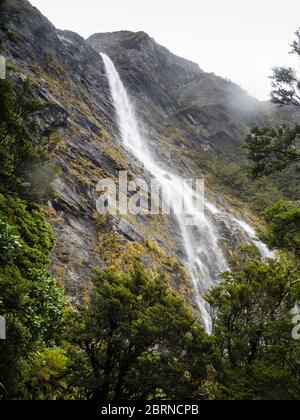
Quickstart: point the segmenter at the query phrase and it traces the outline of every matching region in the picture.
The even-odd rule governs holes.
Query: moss
[[[145,242],[152,255],[154,259],[157,263],[171,272],[175,272],[179,273],[184,276],[187,276],[187,273],[183,267],[178,261],[176,258],[170,256],[166,251],[166,250],[161,247],[154,241],[147,239]]]
[[[51,207],[46,205],[42,205],[41,208],[43,212],[43,213],[48,221],[48,222],[53,223],[59,223],[64,222],[64,219],[62,217],[58,217],[57,214],[57,212]]]
[[[189,288],[188,274],[182,265],[174,258],[169,256],[167,252],[154,241],[146,239],[144,243],[126,241],[122,235],[116,232],[110,232],[99,234],[99,241],[94,251],[100,255],[107,268],[118,273],[128,272],[133,269],[137,262],[141,263],[146,267],[146,271],[151,275],[165,274],[167,281],[173,275],[178,276],[178,281],[185,293]]]
[[[99,243],[95,247],[94,251],[98,253],[107,266],[107,267],[111,268],[115,265],[117,260],[120,256],[122,252],[124,247],[125,240],[119,233],[111,232],[107,234],[100,235],[99,239]]]
[[[54,274],[59,281],[61,283],[63,279],[65,272],[65,268],[59,265],[56,264],[52,266],[52,269]]]
[[[44,137],[41,142],[41,146],[50,157],[55,157],[61,152],[66,149],[67,146],[65,141],[63,137],[57,132],[51,132],[49,135]]]
[[[96,212],[93,216],[96,227],[98,230],[102,230],[104,226],[106,226],[108,224],[108,220],[109,216],[106,214],[101,214]]]
[[[70,172],[74,177],[84,185],[89,187],[96,184],[99,180],[109,177],[106,171],[92,162],[88,159],[82,156],[78,156],[76,160],[71,163]]]
[[[119,170],[126,169],[128,168],[128,158],[125,153],[124,150],[116,141],[107,131],[102,131],[99,139],[102,144],[104,154],[112,161],[116,163],[118,167]]]

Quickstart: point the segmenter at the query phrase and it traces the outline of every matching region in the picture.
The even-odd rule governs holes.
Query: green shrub
[[[18,250],[22,247],[21,240],[20,236],[17,234],[17,230],[12,226],[7,223],[4,217],[0,215],[0,261],[5,262],[13,258],[16,254]]]

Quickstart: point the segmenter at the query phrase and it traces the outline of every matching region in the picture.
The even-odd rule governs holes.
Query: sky
[[[290,49],[289,44],[294,40],[294,33],[300,25],[300,0],[154,0],[30,0],[57,28],[72,30],[85,37],[97,32],[109,32],[121,30],[145,31],[159,43],[178,55],[198,63],[202,69],[230,79],[244,88],[250,94],[262,100],[269,99],[271,69],[275,66],[285,65],[297,68],[299,64],[296,57],[288,53]]]

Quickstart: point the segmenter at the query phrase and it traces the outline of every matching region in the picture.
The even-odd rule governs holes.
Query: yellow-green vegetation
[[[108,214],[101,214],[97,212],[95,212],[93,216],[95,224],[97,229],[100,230],[106,226],[108,222],[109,216]]]
[[[47,348],[33,355],[33,362],[27,365],[24,376],[24,380],[28,385],[26,392],[29,399],[38,400],[54,400],[59,399],[67,394],[68,390],[68,384],[65,377],[67,372],[69,360],[64,350],[58,347],[53,347],[51,348]],[[54,396],[53,392],[53,388],[56,388],[56,392]]]
[[[94,214],[99,240],[94,250],[99,254],[107,270],[93,270],[90,277],[85,275],[80,284],[70,281],[74,298],[67,308],[62,283],[65,271],[81,271],[85,257],[76,259],[69,248],[60,246],[60,265],[49,266],[55,241],[53,232],[46,219],[59,227],[65,222],[48,203],[48,189],[43,188],[43,195],[34,183],[32,173],[40,175],[57,155],[63,152],[71,138],[93,142],[115,171],[128,168],[128,160],[122,148],[109,133],[109,123],[93,114],[88,89],[74,88],[74,81],[64,66],[50,52],[46,52],[42,65],[31,63],[36,79],[17,95],[13,86],[8,81],[0,81],[0,315],[4,316],[7,324],[7,340],[0,340],[0,399],[58,400],[91,399],[96,401],[213,399],[236,400],[300,400],[299,342],[291,332],[294,326],[291,313],[299,304],[300,216],[299,203],[278,200],[299,198],[299,177],[293,164],[299,161],[299,150],[296,139],[299,129],[253,130],[248,143],[248,157],[254,165],[254,175],[271,175],[257,180],[250,179],[243,162],[230,162],[222,157],[203,152],[193,153],[186,147],[176,162],[179,170],[184,168],[192,174],[200,168],[206,175],[210,194],[240,212],[254,212],[253,220],[259,224],[262,216],[266,222],[259,235],[273,249],[279,249],[284,257],[279,260],[261,259],[256,247],[245,246],[230,259],[228,272],[220,274],[223,282],[204,297],[212,308],[213,336],[209,336],[183,300],[190,292],[189,277],[179,261],[160,245],[176,251],[176,237],[170,217],[123,217],[139,232],[140,242],[127,240],[126,233],[119,233],[107,215]],[[44,109],[44,105],[31,100],[30,90],[41,86],[62,103],[73,117],[79,116],[95,124],[94,131],[80,123],[80,133],[76,133],[76,123],[64,131],[65,137],[51,132],[47,138],[33,140],[30,128],[34,112]],[[76,180],[88,187],[108,175],[101,167],[79,153],[69,169],[67,181],[73,189],[83,190]],[[168,153],[179,155],[175,145],[169,144],[189,127],[175,123],[167,127],[160,146]],[[30,9],[30,3],[10,0],[13,12],[17,14],[22,7]],[[276,71],[278,83],[284,75],[291,77],[290,83],[297,83],[292,72]],[[155,76],[149,76],[148,81],[168,93]],[[15,42],[14,33],[0,27],[10,42]],[[9,63],[10,70],[26,74],[17,64]],[[70,204],[69,210],[82,217],[81,210]],[[146,117],[154,126],[156,116],[148,112]],[[3,4],[9,4],[4,0],[0,0],[0,24]],[[88,197],[81,192],[82,204]],[[53,177],[44,182],[48,187]],[[189,167],[187,157],[194,160]],[[272,173],[283,169],[280,175]],[[294,47],[299,50],[299,42]]]
[[[44,137],[41,141],[41,145],[48,155],[52,158],[56,157],[59,153],[63,152],[67,147],[65,140],[58,132],[52,132],[48,134],[50,135]]]
[[[133,242],[129,242],[120,234],[116,232],[111,232],[107,233],[99,233],[99,242],[95,248],[95,252],[99,253],[108,268],[118,272],[127,271],[131,269],[137,261],[141,259],[145,254],[145,248],[140,244]]]
[[[112,137],[107,131],[103,130],[102,129],[101,134],[99,140],[101,142],[104,154],[107,156],[114,162],[118,165],[118,169],[121,170],[127,170],[128,166],[128,158],[126,155],[124,150],[120,144],[114,139]]]
[[[148,274],[152,276],[164,273],[167,280],[170,280],[171,275],[176,275],[178,280],[177,286],[184,295],[189,294],[191,286],[188,274],[185,269],[176,258],[172,257],[160,246],[154,241],[146,238],[143,243],[126,240],[121,234],[112,231],[108,233],[102,232],[99,235],[99,242],[95,248],[95,252],[99,253],[107,268],[117,273],[130,272],[137,262],[145,265],[145,269]]]
[[[41,207],[43,211],[43,213],[48,221],[49,222],[54,224],[55,223],[60,223],[64,222],[64,218],[58,216],[56,211],[51,207],[45,204],[41,205]]]
[[[96,185],[97,181],[108,177],[107,172],[102,168],[83,156],[78,156],[76,159],[72,161],[70,171],[73,176],[85,185],[87,186]]]
[[[183,276],[187,276],[187,274],[185,270],[175,257],[170,257],[170,256],[165,249],[164,249],[160,246],[154,241],[149,239],[145,239],[145,243],[147,247],[150,251],[152,256],[157,260],[157,262],[161,264],[161,266],[166,268],[168,271],[173,272],[175,271],[179,273],[180,271]]]
[[[46,88],[50,98],[52,96],[59,100],[67,108],[69,108],[75,112],[80,112],[100,129],[101,125],[88,105],[89,102],[88,97],[88,92],[78,85],[76,91],[75,91],[71,81],[65,69],[53,56],[49,51],[48,53],[46,63],[43,67],[38,63],[31,61],[30,66],[31,74],[26,70],[10,59],[8,61],[7,68],[15,71],[18,73],[22,74],[31,82],[33,86],[37,87],[41,85]],[[36,76],[32,76],[32,72]]]

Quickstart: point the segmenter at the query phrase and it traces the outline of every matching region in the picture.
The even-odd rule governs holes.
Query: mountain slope
[[[56,238],[56,246],[52,264],[54,272],[64,284],[68,295],[75,298],[81,295],[88,282],[89,274],[94,267],[112,267],[122,270],[129,259],[131,265],[137,257],[154,270],[165,270],[178,286],[186,276],[180,264],[174,259],[176,248],[172,240],[176,237],[175,225],[162,227],[159,222],[142,219],[139,226],[135,226],[123,219],[114,216],[103,221],[96,213],[96,184],[101,179],[117,179],[120,170],[129,170],[129,175],[140,171],[138,163],[128,155],[119,142],[118,130],[102,59],[78,34],[56,30],[52,24],[25,0],[14,0],[9,2],[1,9],[0,22],[0,35],[2,42],[2,53],[7,59],[7,71],[9,79],[13,80],[16,87],[23,84],[27,78],[31,84],[31,96],[47,104],[46,109],[37,115],[38,137],[43,136],[47,138],[53,131],[61,138],[59,149],[55,158],[61,169],[60,175],[53,185],[57,197],[46,204],[44,209],[54,230]]]
[[[202,71],[197,64],[176,56],[163,47],[159,45],[145,33],[117,32],[109,34],[94,34],[86,41],[98,51],[107,53],[115,63],[122,77],[138,104],[137,108],[142,110],[144,121],[158,133],[157,137],[167,137],[171,143],[177,142],[186,143],[185,147],[210,149],[228,156],[238,153],[241,137],[250,125],[259,124],[267,124],[268,118],[264,104],[249,96],[239,87],[233,83],[209,73]],[[180,131],[180,135],[169,135],[172,130]]]
[[[158,159],[186,177],[200,177],[203,171],[193,157],[200,150],[209,150],[233,160],[238,156],[241,137],[252,123],[268,123],[265,105],[248,96],[237,86],[223,79],[204,72],[195,64],[176,56],[157,44],[145,33],[120,32],[112,34],[96,34],[86,41],[75,33],[58,30],[26,0],[10,0],[1,7],[0,20],[0,35],[2,43],[2,53],[7,59],[8,76],[18,88],[26,78],[31,82],[31,96],[46,103],[47,107],[36,116],[39,137],[46,137],[55,132],[61,139],[55,158],[62,170],[54,185],[56,198],[45,204],[44,209],[56,235],[56,247],[52,263],[53,270],[65,286],[67,294],[72,298],[78,298],[88,283],[88,276],[94,267],[128,270],[137,259],[153,272],[166,273],[174,288],[188,296],[191,303],[191,282],[182,264],[184,255],[176,221],[171,217],[101,217],[96,215],[96,185],[99,180],[107,178],[116,180],[120,170],[128,170],[130,178],[143,172],[143,166],[122,146],[114,108],[100,51],[106,52],[113,60],[135,103],[151,147]],[[225,214],[224,218],[217,215],[214,220],[219,234],[219,240],[227,255],[248,237]],[[216,203],[226,209],[228,205],[224,196],[216,197],[208,191]]]

